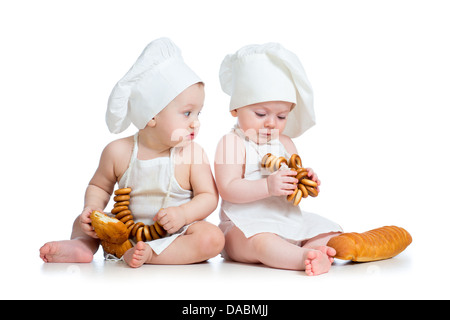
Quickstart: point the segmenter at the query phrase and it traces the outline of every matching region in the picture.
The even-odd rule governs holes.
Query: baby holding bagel
[[[303,211],[298,205],[303,195],[307,195],[307,187],[317,187],[321,184],[315,173],[310,169],[301,168],[301,161],[291,157],[298,153],[292,139],[302,134],[314,124],[313,97],[311,87],[301,64],[296,55],[275,43],[259,45],[251,45],[243,47],[234,54],[226,56],[220,68],[220,80],[223,91],[230,96],[229,110],[232,116],[237,118],[237,123],[230,133],[222,138],[217,148],[215,159],[215,177],[219,193],[223,199],[220,212],[220,228],[224,232],[226,241],[222,254],[224,258],[246,263],[261,263],[274,268],[305,271],[307,275],[318,275],[328,272],[337,251],[327,245],[328,241],[342,232],[341,227],[336,223],[316,214]],[[289,166],[299,170],[277,170],[283,163],[296,162]],[[308,185],[299,184],[299,179],[307,177]],[[310,189],[310,194],[315,197],[319,189]]]
[[[170,39],[162,38],[153,41],[146,47],[133,66],[115,86],[109,98],[106,119],[109,130],[113,133],[121,133],[132,123],[139,129],[135,135],[113,141],[104,148],[99,165],[86,190],[84,209],[75,222],[70,240],[49,242],[40,249],[40,257],[46,262],[90,262],[98,249],[101,222],[109,223],[108,219],[114,220],[115,232],[121,231],[131,238],[122,244],[102,242],[102,246],[108,257],[119,252],[117,246],[121,245],[120,257],[131,267],[139,267],[145,264],[188,264],[204,261],[219,254],[224,245],[224,235],[217,226],[203,220],[217,208],[218,195],[208,159],[203,149],[193,141],[199,130],[199,115],[204,103],[204,83],[184,62],[179,49]],[[103,211],[113,195],[116,203],[111,215],[116,214],[115,219],[104,216]],[[116,182],[120,188],[113,194]],[[95,225],[91,218],[99,219]]]

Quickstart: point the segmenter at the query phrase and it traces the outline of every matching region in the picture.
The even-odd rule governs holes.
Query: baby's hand
[[[184,214],[182,209],[178,207],[167,207],[169,208],[164,208],[159,211],[156,215],[153,220],[158,222],[169,234],[175,233],[177,231],[186,224],[186,218]]]
[[[298,172],[291,170],[279,170],[269,175],[267,179],[268,191],[271,196],[286,196],[291,194],[295,191],[296,185],[298,181],[295,177]]]
[[[98,239],[98,237],[94,230],[94,229],[91,224],[91,221],[90,216],[93,210],[94,209],[89,208],[85,208],[81,214],[80,215],[80,219],[79,219],[81,227],[84,233],[88,235],[93,238]]]
[[[315,173],[314,172],[311,168],[306,168],[308,172],[308,176],[311,180],[315,181],[318,185],[319,186],[320,186],[321,183],[319,179],[318,178],[317,174]],[[319,187],[318,188],[317,186],[317,190],[319,193]]]

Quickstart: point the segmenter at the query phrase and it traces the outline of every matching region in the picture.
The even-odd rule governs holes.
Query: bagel
[[[297,193],[296,193],[294,198],[293,201],[293,205],[297,206],[300,202],[302,198],[302,193],[301,189],[298,189]]]
[[[116,195],[127,195],[131,193],[132,189],[130,188],[120,188],[122,189],[118,189],[113,193]]]
[[[297,186],[293,193],[287,196],[287,201],[292,201],[295,197],[297,194],[299,190]]]
[[[116,214],[122,212],[120,211],[128,210],[128,207],[126,206],[118,206],[114,207],[111,211],[112,214]]]
[[[318,196],[318,183],[309,178],[308,174],[308,170],[302,166],[302,161],[299,155],[293,154],[288,161],[283,157],[277,157],[270,153],[265,154],[261,161],[261,167],[266,168],[272,172],[274,172],[280,169],[282,163],[287,164],[290,169],[296,171],[297,173],[295,177],[298,181],[295,191],[291,194],[286,197],[287,201],[293,201],[294,206],[300,203],[301,199],[310,196],[314,197]]]
[[[114,197],[114,201],[119,202],[123,201],[127,201],[130,200],[131,196],[130,198],[130,195],[118,195]]]
[[[298,168],[302,167],[302,162],[300,156],[296,154],[293,154],[290,158],[289,163],[289,167],[295,168],[298,167]]]
[[[318,184],[314,181],[309,179],[302,179],[301,183],[307,186],[311,186],[312,187],[317,188]]]

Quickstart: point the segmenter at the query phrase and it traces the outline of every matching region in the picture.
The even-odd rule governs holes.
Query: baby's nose
[[[199,120],[195,120],[191,122],[190,127],[192,128],[196,128],[200,126],[200,124]]]
[[[266,128],[274,128],[275,124],[274,118],[273,120],[272,117],[267,117],[264,124]]]

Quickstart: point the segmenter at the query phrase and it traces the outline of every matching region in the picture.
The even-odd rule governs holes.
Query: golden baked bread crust
[[[98,237],[102,240],[112,244],[121,244],[128,240],[128,231],[124,223],[115,218],[107,216],[107,215],[99,211],[93,211],[90,216],[92,221],[91,223]]]
[[[328,243],[327,246],[334,248],[337,252],[335,258],[360,262],[364,262],[380,260],[391,258],[397,255],[407,248],[412,243],[412,237],[406,230],[400,227],[392,226],[386,226],[381,228],[375,229],[362,233],[344,233],[331,239]]]

